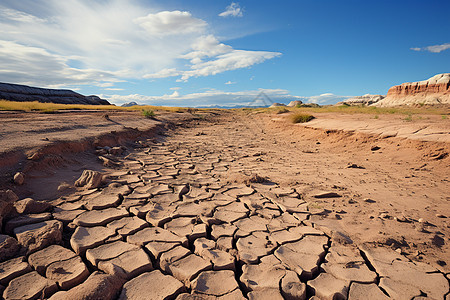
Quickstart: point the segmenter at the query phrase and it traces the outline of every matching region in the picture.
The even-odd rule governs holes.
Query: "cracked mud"
[[[159,142],[150,142],[114,158],[117,168],[104,173],[109,179],[108,184],[100,188],[75,192],[59,199],[53,207],[35,205],[35,210],[6,222],[5,233],[0,239],[5,251],[17,243],[27,249],[26,253],[0,262],[0,284],[5,299],[155,299],[425,299],[443,299],[449,295],[449,280],[443,272],[427,264],[411,260],[390,248],[369,246],[352,242],[347,236],[317,225],[314,220],[324,210],[307,204],[302,189],[280,185],[272,179],[261,183],[230,181],[231,172],[261,170],[264,155],[249,149],[253,132],[245,134],[235,131],[226,136],[206,140],[205,136],[214,134],[213,127],[204,126],[200,136],[198,127],[176,129]],[[317,198],[341,197],[337,194],[316,193]],[[264,167],[280,172],[284,171],[272,165]]]

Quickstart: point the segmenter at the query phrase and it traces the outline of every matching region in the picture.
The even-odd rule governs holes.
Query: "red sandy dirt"
[[[316,295],[320,300],[335,296],[362,300],[361,295],[407,299],[419,296],[441,299],[449,295],[450,251],[449,157],[450,149],[450,120],[435,115],[414,115],[411,122],[401,115],[380,115],[378,119],[366,114],[349,115],[332,113],[314,114],[317,119],[305,124],[289,123],[289,114],[246,113],[238,111],[205,112],[159,115],[157,120],[148,120],[135,113],[110,112],[108,120],[99,112],[75,112],[51,115],[2,113],[1,149],[5,149],[1,166],[9,171],[3,177],[3,187],[12,189],[21,198],[50,201],[55,207],[53,218],[62,211],[73,214],[69,224],[65,224],[61,245],[78,253],[83,263],[90,265],[95,257],[106,261],[89,267],[90,277],[81,284],[89,273],[79,276],[71,291],[55,293],[68,297],[76,292],[97,293],[90,285],[98,281],[113,282],[110,292],[126,300],[149,292],[170,298],[188,299],[186,292],[214,297],[227,296],[233,299],[273,299]],[[73,184],[85,169],[101,171],[116,185],[101,189],[102,193],[112,193],[116,198],[95,198]],[[108,157],[112,160],[107,166],[100,164],[97,147],[125,145],[126,152]],[[134,218],[129,226],[137,229],[126,233],[109,233],[109,225],[129,215]],[[112,247],[123,240],[121,259],[101,257],[112,250],[101,250],[102,245]],[[145,280],[161,281],[172,280],[171,289],[146,290]],[[25,172],[25,185],[12,185],[12,177],[18,167]],[[130,271],[124,267],[127,253],[135,253],[137,268]],[[4,294],[12,293],[11,285],[26,281],[24,272],[15,275]],[[136,194],[144,197],[144,188],[149,194],[144,202],[130,196]],[[94,201],[108,201],[102,208],[92,208]],[[170,247],[155,238],[155,234],[163,234]],[[124,268],[125,276],[113,268],[114,264]],[[95,242],[85,242],[86,230]],[[85,256],[83,247],[97,251]],[[83,267],[77,262],[73,268],[79,270]],[[64,183],[68,189],[57,190]],[[302,262],[296,262],[294,257],[302,257]],[[218,224],[225,225],[219,233]]]

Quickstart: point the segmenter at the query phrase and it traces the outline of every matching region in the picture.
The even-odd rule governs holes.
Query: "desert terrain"
[[[181,113],[159,112],[154,120],[133,112],[72,111],[52,114],[2,112],[0,116],[1,198],[0,207],[3,218],[0,239],[0,288],[4,299],[391,299],[448,299],[450,274],[450,217],[449,184],[450,122],[446,114],[384,114],[315,112],[313,121],[300,124],[290,122],[291,112],[276,114],[277,110],[193,110]]]

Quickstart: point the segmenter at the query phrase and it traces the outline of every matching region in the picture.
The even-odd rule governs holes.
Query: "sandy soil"
[[[117,165],[101,164],[93,148],[82,148],[69,154],[55,150],[53,159],[45,161],[46,153],[38,158],[44,164],[37,164],[25,174],[26,183],[22,186],[6,185],[23,198],[29,196],[36,200],[50,201],[58,207],[77,207],[80,196],[86,205],[93,198],[78,189],[57,190],[63,182],[70,187],[85,169],[98,170],[131,188],[133,193],[167,183],[171,193],[177,193],[185,183],[192,182],[184,204],[177,198],[167,208],[172,214],[164,221],[158,221],[159,226],[176,234],[184,231],[181,211],[190,205],[214,203],[214,216],[199,214],[194,225],[206,224],[205,238],[219,242],[211,225],[222,223],[237,227],[225,252],[236,255],[237,265],[229,268],[233,270],[230,292],[256,297],[258,291],[248,287],[253,271],[244,266],[256,263],[244,256],[245,251],[259,251],[257,245],[251,250],[243,250],[242,242],[254,234],[256,242],[273,239],[284,228],[272,228],[276,219],[290,218],[314,233],[307,233],[302,241],[319,239],[313,228],[327,237],[326,254],[320,253],[316,263],[327,271],[312,271],[312,275],[296,272],[302,282],[307,284],[307,296],[318,294],[325,298],[328,287],[321,286],[324,273],[330,273],[336,281],[343,271],[335,271],[332,254],[343,245],[350,245],[362,253],[356,260],[368,265],[369,270],[377,273],[374,282],[378,293],[394,295],[405,287],[398,283],[387,283],[384,278],[394,278],[397,269],[383,267],[378,260],[398,256],[395,260],[404,264],[397,270],[407,278],[421,277],[430,291],[410,289],[411,297],[428,294],[431,298],[434,289],[427,276],[442,276],[447,286],[438,298],[448,293],[448,278],[450,271],[450,208],[449,185],[450,121],[439,116],[414,116],[412,122],[399,115],[381,115],[376,119],[369,115],[315,114],[316,119],[306,124],[291,124],[288,120],[289,114],[247,114],[242,112],[218,111],[212,113],[187,114],[169,114],[160,117],[162,122],[145,120],[135,115],[110,114],[110,120],[102,119],[101,113],[91,114],[35,115],[41,123],[31,124],[29,115],[3,115],[4,119],[11,118],[9,126],[2,129],[2,142],[9,150],[34,149],[31,153],[53,136],[64,136],[65,141],[76,141],[81,136],[99,136],[91,128],[102,128],[102,134],[120,130],[123,140],[109,139],[110,146],[125,145],[127,150],[123,155],[112,159]],[[293,267],[282,251],[284,243],[277,240],[274,247],[256,260],[261,269],[274,260],[283,264],[283,270]],[[166,270],[160,258],[152,265],[183,282],[189,292],[203,293],[187,280],[169,262]],[[74,225],[97,226],[97,221],[77,217],[65,231],[67,248],[72,245]],[[152,224],[156,217],[147,215],[138,207],[134,210],[126,206],[126,196],[124,201],[111,204],[118,209],[127,208],[130,214],[145,219]],[[220,211],[235,204],[220,204],[232,195],[237,198],[237,204],[244,203],[243,211],[228,210],[228,215]],[[140,127],[140,133],[160,128],[157,136],[126,135],[127,127]],[[244,220],[258,217],[268,230],[249,229]],[[348,279],[343,295],[356,293],[355,279]],[[31,138],[28,146],[12,137],[20,131]],[[220,274],[203,272],[198,276],[207,281]],[[395,254],[376,256],[380,248],[389,249]],[[203,257],[191,240],[188,249]],[[331,291],[342,284],[330,280]],[[133,244],[137,242],[129,236],[121,239]],[[289,207],[288,201],[300,203],[298,207]],[[419,273],[410,273],[411,267],[420,269]],[[233,219],[232,214],[244,214]],[[197,198],[207,192],[205,198]],[[315,240],[310,246],[315,249]]]

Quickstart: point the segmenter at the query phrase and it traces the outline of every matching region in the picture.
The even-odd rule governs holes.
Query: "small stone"
[[[446,218],[448,217],[442,214],[436,214],[436,217],[439,218]]]
[[[102,184],[103,176],[100,172],[96,171],[88,170],[84,170],[82,174],[79,178],[75,183],[76,188],[77,187],[84,187],[87,189],[92,189],[97,188]]]
[[[13,179],[15,184],[18,185],[23,185],[25,180],[25,177],[23,173],[21,172],[19,172],[15,174]]]
[[[148,299],[174,299],[179,294],[186,290],[183,284],[172,276],[162,274],[160,270],[156,270],[151,272],[143,274],[131,280],[124,285],[121,293],[119,299],[123,300],[127,299],[132,300],[138,300],[144,297]]]
[[[368,203],[375,203],[376,201],[369,198],[366,198],[362,200],[365,202]]]
[[[418,221],[420,223],[425,223],[425,220],[423,218],[419,218]]]
[[[318,193],[312,196],[315,198],[331,198],[342,197],[342,196],[335,192],[320,192],[322,193]]]

